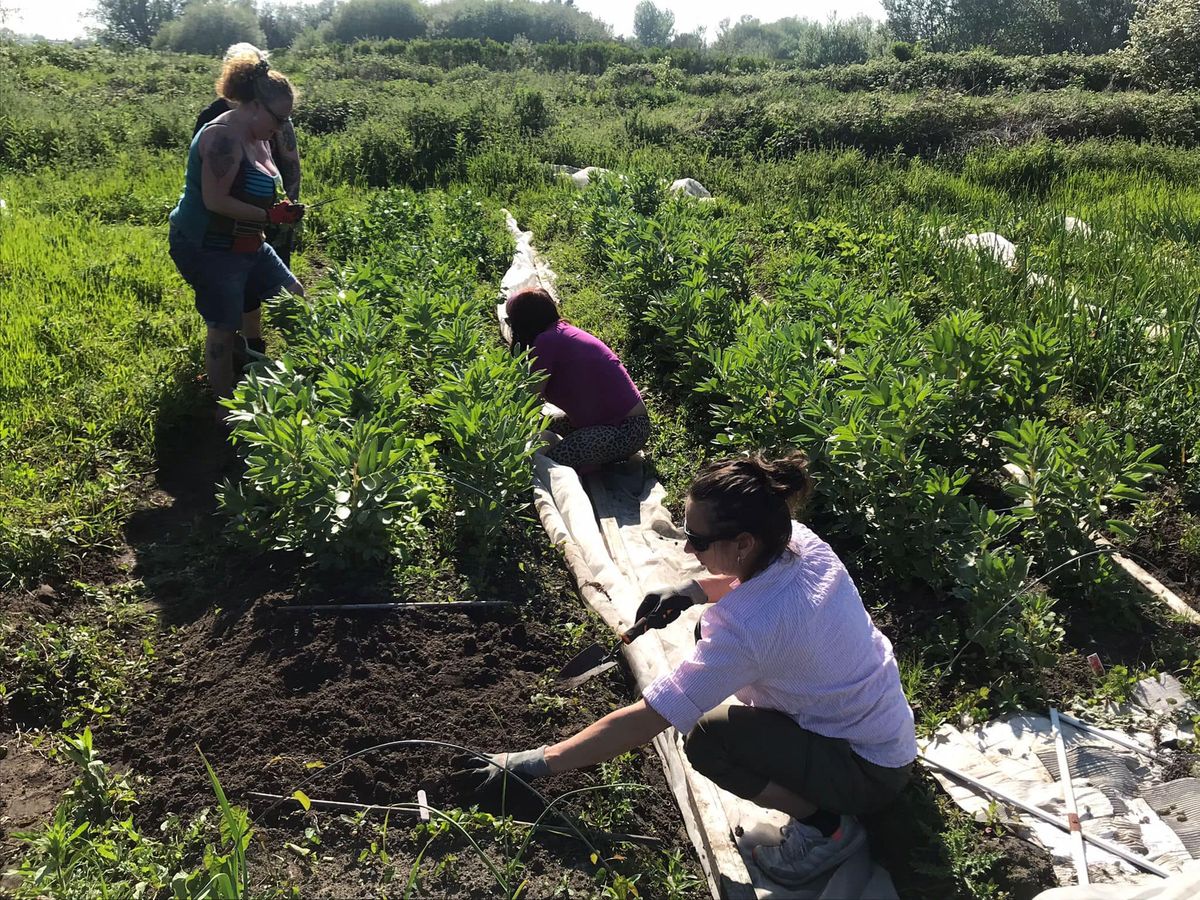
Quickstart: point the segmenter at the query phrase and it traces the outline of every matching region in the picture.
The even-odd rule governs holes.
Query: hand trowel
[[[622,646],[627,645],[650,629],[648,616],[639,620],[628,630],[619,636],[619,641],[611,649],[600,643],[596,643],[580,652],[567,663],[560,672],[556,680],[556,687],[561,690],[571,690],[599,674],[617,665],[617,658]]]

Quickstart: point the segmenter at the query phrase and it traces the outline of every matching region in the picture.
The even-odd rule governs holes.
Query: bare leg
[[[817,811],[818,807],[784,787],[774,782],[769,782],[765,788],[751,800],[756,804],[763,807],[778,810],[786,813],[796,820],[801,820],[810,816]]]
[[[211,390],[218,400],[231,397],[233,384],[232,352],[234,333],[230,331],[219,329],[209,326],[207,330],[205,354],[207,371]],[[218,421],[223,422],[225,414],[224,408],[218,407],[216,415]]]
[[[242,334],[247,340],[262,339],[262,313],[261,306],[252,311],[243,313],[242,324]]]

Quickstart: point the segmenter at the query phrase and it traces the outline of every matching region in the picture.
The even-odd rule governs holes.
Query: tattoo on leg
[[[235,146],[233,141],[228,135],[220,134],[215,137],[209,149],[208,160],[213,172],[218,178],[222,178],[230,171],[234,164],[234,152]]]
[[[224,357],[228,348],[224,339],[212,339],[209,343],[208,354],[211,359],[218,360]]]

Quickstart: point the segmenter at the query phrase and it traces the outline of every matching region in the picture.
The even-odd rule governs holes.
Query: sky
[[[880,0],[791,0],[740,0],[734,3],[711,0],[657,0],[657,5],[675,11],[677,31],[691,31],[705,25],[710,40],[715,37],[719,21],[725,18],[735,21],[743,15],[756,17],[765,22],[791,16],[823,20],[836,13],[841,19],[864,13],[880,20],[885,18]],[[92,23],[85,17],[95,5],[94,0],[0,0],[0,6],[14,11],[6,25],[19,33],[39,34],[50,39],[69,39],[83,36],[86,27]],[[576,0],[576,5],[612,25],[619,36],[632,34],[633,10],[639,0]]]

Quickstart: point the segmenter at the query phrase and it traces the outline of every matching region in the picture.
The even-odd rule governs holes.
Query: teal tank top
[[[198,147],[202,136],[208,127],[227,127],[207,125],[193,136],[187,160],[184,189],[176,206],[169,215],[169,222],[191,242],[207,249],[241,252],[255,252],[264,240],[263,223],[241,221],[211,212],[204,206],[201,182],[202,161]],[[244,156],[230,190],[230,195],[241,201],[267,210],[285,196],[281,177],[268,175]]]

